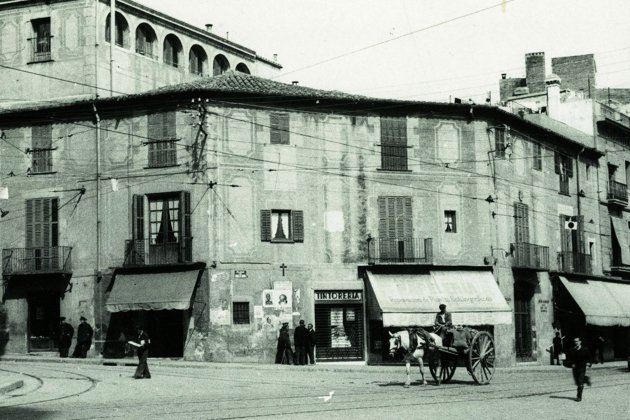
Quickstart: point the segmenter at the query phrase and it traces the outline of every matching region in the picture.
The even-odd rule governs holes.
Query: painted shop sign
[[[347,301],[351,301],[362,302],[362,291],[344,290],[329,290],[323,291],[315,291],[315,300],[319,302],[328,302]]]
[[[247,271],[245,270],[234,270],[234,277],[237,278],[247,278]]]

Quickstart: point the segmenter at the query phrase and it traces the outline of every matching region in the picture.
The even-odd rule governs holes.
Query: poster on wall
[[[271,308],[286,310],[292,310],[292,289],[265,289],[262,293],[262,306],[268,308],[273,307]]]
[[[336,348],[344,348],[352,346],[345,331],[343,323],[344,315],[343,308],[331,308],[330,316],[331,332],[331,347]]]

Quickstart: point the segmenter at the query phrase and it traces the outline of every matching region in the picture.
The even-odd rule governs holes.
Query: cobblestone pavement
[[[537,367],[513,369],[498,369],[490,385],[475,386],[464,368],[458,368],[451,383],[435,386],[426,368],[429,386],[420,385],[417,367],[413,372],[411,388],[404,388],[404,367],[319,367],[200,364],[184,364],[154,363],[151,367],[153,379],[132,380],[134,366],[108,366],[84,363],[11,362],[0,361],[0,374],[20,375],[24,383],[23,387],[0,396],[0,419],[35,419],[150,418],[181,419],[223,418],[354,419],[442,418],[447,419],[533,419],[544,418],[565,419],[630,418],[630,375],[625,364],[617,363],[597,366],[590,370],[594,386],[585,389],[583,402],[574,402],[575,392],[570,370],[562,367]]]

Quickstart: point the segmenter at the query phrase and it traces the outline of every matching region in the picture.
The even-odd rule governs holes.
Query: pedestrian
[[[577,387],[577,394],[576,401],[579,402],[582,400],[582,396],[584,384],[591,386],[591,382],[589,376],[586,375],[586,368],[592,365],[590,353],[586,347],[582,345],[581,338],[576,336],[574,339],[574,347],[569,350],[569,359],[571,363],[572,371],[575,383]]]
[[[64,317],[60,317],[59,347],[60,358],[67,358],[71,344],[72,338],[74,334],[74,328],[70,324],[65,321],[67,319]]]
[[[306,350],[308,345],[308,331],[305,325],[305,321],[300,319],[299,324],[295,329],[294,334],[294,343],[296,355],[296,364],[303,365],[307,364],[306,354]]]
[[[601,334],[597,334],[597,336],[595,340],[595,355],[598,362],[602,364],[604,363],[604,346],[605,340],[602,336]]]
[[[277,364],[293,364],[293,358],[290,339],[288,328],[289,322],[284,322],[280,330],[278,335],[277,350],[275,362]]]
[[[556,364],[561,365],[561,356],[564,352],[563,353],[562,337],[560,336],[560,332],[556,332],[554,337],[553,340],[552,351],[553,359],[553,363],[551,364]]]
[[[315,361],[314,352],[316,344],[316,334],[312,323],[309,323],[307,329],[307,354],[308,358],[307,363],[310,363],[312,365],[316,365]]]
[[[439,311],[436,315],[434,325],[434,333],[435,333],[441,336],[444,345],[448,345],[445,343],[446,337],[447,329],[453,326],[451,313],[446,311],[446,304],[439,304]]]
[[[139,326],[137,330],[138,334],[137,342],[131,342],[129,343],[137,347],[138,365],[134,375],[134,379],[144,379],[142,378],[150,379],[151,375],[148,366],[148,357],[150,344],[150,340],[148,334],[144,331],[143,327]]]
[[[93,335],[93,330],[89,323],[87,323],[87,319],[82,315],[80,318],[80,323],[77,329],[77,342],[73,353],[73,357],[78,358],[86,358],[88,350],[90,349]]]

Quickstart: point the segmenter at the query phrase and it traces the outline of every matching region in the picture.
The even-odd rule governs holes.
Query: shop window
[[[233,302],[233,309],[232,314],[233,320],[233,324],[250,324],[249,307],[249,302]]]
[[[282,114],[272,113],[270,116],[270,144],[290,144],[289,131],[289,114]]]
[[[145,143],[148,147],[148,168],[155,168],[173,166],[177,165],[177,155],[176,120],[176,114],[174,110],[167,112],[162,112],[148,115],[148,138]]]
[[[55,149],[52,146],[52,125],[44,125],[42,126],[36,126],[32,127],[32,148],[27,150],[31,155],[31,165],[30,174],[52,173],[53,169],[52,151]]]
[[[457,228],[456,211],[450,210],[445,210],[444,213],[445,232],[451,233],[455,233],[457,232]]]
[[[381,117],[381,170],[396,171],[408,171],[407,152],[407,118],[399,118]]]
[[[304,232],[303,211],[295,210],[277,210],[261,210],[261,240],[268,242],[304,242]]]

